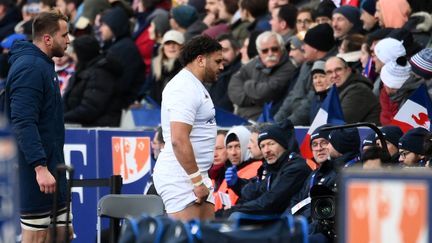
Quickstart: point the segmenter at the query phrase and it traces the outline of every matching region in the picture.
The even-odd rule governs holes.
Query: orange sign
[[[121,175],[125,184],[131,183],[140,179],[151,170],[151,159],[150,155],[151,151],[150,142],[150,137],[112,137],[112,147],[113,169],[113,175]]]
[[[347,237],[346,237],[348,243],[412,243],[428,242],[429,233],[428,210],[428,188],[427,183],[417,182],[388,181],[357,181],[349,182],[347,189]]]

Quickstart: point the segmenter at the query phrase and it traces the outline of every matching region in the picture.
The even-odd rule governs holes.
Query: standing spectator
[[[55,72],[52,57],[62,57],[69,43],[67,17],[56,11],[52,11],[39,14],[33,22],[33,43],[22,41],[15,42],[11,50],[10,60],[11,68],[7,79],[6,94],[9,110],[8,114],[18,146],[19,153],[19,174],[22,239],[22,243],[49,241],[49,237],[53,202],[53,192],[58,191],[57,202],[61,213],[57,217],[59,233],[57,241],[65,240],[66,206],[66,175],[62,172],[57,179],[53,175],[58,165],[64,164],[63,148],[65,131],[63,120],[63,109],[57,75]],[[72,239],[73,230],[69,229],[69,238]],[[59,188],[55,186],[58,179]]]
[[[172,9],[171,12],[170,24],[172,29],[180,32],[184,34],[186,41],[197,35],[201,34],[204,30],[209,27],[201,21],[198,17],[197,11],[194,7],[187,5],[181,5]]]
[[[278,33],[268,31],[259,35],[256,41],[257,50],[259,53],[259,57],[255,58],[240,69],[240,71],[233,75],[228,87],[228,94],[232,102],[238,106],[238,115],[248,119],[252,119],[256,120],[262,112],[265,102],[272,102],[275,107],[280,102],[288,87],[293,80],[295,67],[289,60],[282,37]]]
[[[160,154],[154,170],[153,176],[156,189],[162,198],[167,212],[172,217],[183,220],[189,220],[194,218],[209,219],[214,218],[214,201],[210,178],[208,178],[208,171],[212,165],[216,131],[215,110],[209,94],[205,88],[202,82],[215,82],[219,73],[223,69],[222,60],[222,48],[216,40],[206,36],[199,36],[190,40],[183,48],[181,54],[181,60],[185,67],[171,80],[163,91],[162,98],[161,119],[163,134],[166,143],[165,148]]]
[[[181,32],[174,30],[170,30],[165,33],[163,37],[161,46],[159,48],[157,56],[153,58],[151,67],[152,71],[152,75],[150,83],[151,85],[151,91],[150,96],[159,104],[161,104],[162,96],[162,92],[165,87],[170,80],[180,71],[182,67],[179,60],[180,51],[185,41],[184,36]]]
[[[104,42],[104,49],[107,53],[107,58],[117,59],[121,65],[123,72],[114,89],[121,91],[123,101],[120,108],[126,108],[138,99],[139,88],[140,88],[145,79],[145,66],[139,53],[138,49],[130,36],[129,21],[126,11],[119,7],[116,7],[109,10],[101,17],[100,22],[101,22],[100,31],[101,37]]]
[[[120,125],[121,110],[119,107],[122,100],[121,94],[115,88],[116,83],[122,72],[120,65],[115,61],[101,55],[98,40],[90,35],[84,35],[74,40],[72,44],[74,56],[77,65],[75,74],[71,78],[69,86],[66,90],[64,97],[64,119],[66,123],[76,123],[88,127],[106,126],[117,127]]]

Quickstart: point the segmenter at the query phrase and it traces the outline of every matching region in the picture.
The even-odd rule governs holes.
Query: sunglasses
[[[269,48],[261,49],[261,53],[266,54],[270,51],[273,53],[279,52],[280,50],[280,48],[278,47],[271,47]]]

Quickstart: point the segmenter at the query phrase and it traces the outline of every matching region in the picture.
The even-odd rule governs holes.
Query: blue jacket
[[[34,168],[39,165],[46,165],[51,173],[55,176],[55,169],[58,164],[64,164],[63,148],[64,144],[64,136],[63,107],[59,89],[58,78],[54,68],[54,62],[34,44],[24,41],[16,41],[12,47],[9,62],[11,66],[8,76],[6,86],[7,103],[9,108],[8,113],[18,146],[19,152],[19,168],[21,200],[21,212],[32,212],[49,210],[52,206],[52,195],[46,195],[40,192],[36,179]],[[65,178],[63,174],[59,179],[64,187],[60,187],[60,194],[64,195],[65,189]],[[60,202],[64,201],[62,196]]]

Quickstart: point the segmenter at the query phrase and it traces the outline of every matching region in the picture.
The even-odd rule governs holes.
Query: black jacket
[[[295,153],[286,152],[273,164],[267,166],[268,172],[265,179],[261,181],[251,181],[243,188],[241,193],[242,197],[238,204],[233,207],[231,211],[237,211],[246,213],[261,214],[279,214],[283,212],[289,204],[292,196],[296,194],[301,188],[305,180],[311,171],[305,160]]]
[[[92,60],[80,70],[79,70],[71,77],[69,85],[64,95],[64,118],[66,123],[77,123],[86,126],[119,126],[120,122],[122,97],[118,89],[115,89],[115,85],[121,74],[121,69],[117,62],[101,55]]]

